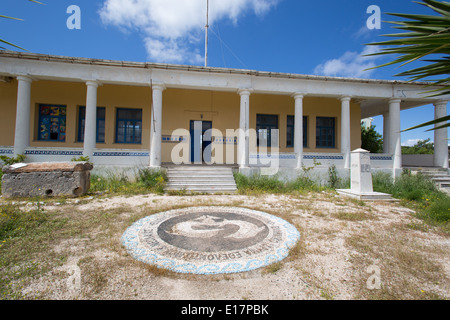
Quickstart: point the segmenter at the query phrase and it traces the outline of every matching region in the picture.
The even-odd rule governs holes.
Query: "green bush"
[[[297,191],[317,191],[321,189],[316,183],[309,178],[305,176],[299,176],[296,180],[288,182],[284,182],[280,180],[278,176],[268,176],[254,175],[249,177],[244,175],[240,173],[235,173],[234,175],[237,187],[240,193],[258,192],[267,193],[289,193]]]
[[[244,175],[239,173],[235,173],[234,175],[237,187],[239,191],[246,192],[252,191],[267,192],[271,192],[275,193],[286,192],[284,183],[274,176],[268,176],[254,175],[250,177]]]
[[[298,178],[291,182],[287,183],[287,186],[290,191],[318,191],[321,189],[313,180],[306,176],[299,176]]]
[[[90,192],[110,192],[117,193],[134,194],[150,192],[163,193],[167,179],[165,173],[160,170],[154,170],[147,168],[138,170],[136,181],[131,181],[125,173],[120,173],[108,172],[105,176],[95,175],[96,174],[91,175],[91,183]]]
[[[377,173],[373,175],[373,185],[374,191],[382,192],[391,194],[396,198],[414,201],[420,201],[422,200],[431,194],[440,192],[434,182],[427,177],[419,173],[414,175],[408,172],[404,172],[400,177],[396,178],[394,183],[391,175],[387,173]]]
[[[0,159],[4,166],[5,165],[11,165],[17,163],[23,162],[26,158],[26,156],[21,154],[20,154],[15,157],[1,156],[0,155]]]
[[[145,169],[140,169],[138,172],[138,182],[146,188],[152,189],[159,193],[163,193],[164,192],[164,188],[167,181],[167,177],[164,171],[160,170],[156,170],[148,168],[143,168]]]
[[[441,197],[431,202],[431,204],[426,208],[421,216],[432,221],[432,222],[436,222],[440,224],[444,223],[447,224],[450,222],[450,197]]]
[[[332,189],[346,189],[350,188],[350,179],[344,179],[340,177],[339,176],[335,165],[333,165],[328,168],[328,187]]]
[[[21,154],[20,154],[15,157],[1,156],[0,157],[0,190],[1,188],[1,183],[3,175],[2,166],[5,165],[11,165],[17,163],[23,162],[26,158],[26,156]]]
[[[89,156],[81,156],[77,158],[75,157],[72,158],[71,161],[76,162],[89,162],[90,160]]]
[[[128,178],[124,173],[116,174],[112,172],[107,172],[106,176],[102,176],[94,174],[91,175],[91,183],[90,192],[118,192],[127,190],[130,187],[131,183]]]

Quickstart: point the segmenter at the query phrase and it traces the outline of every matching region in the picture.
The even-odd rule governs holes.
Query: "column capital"
[[[433,103],[433,104],[435,107],[440,106],[447,106],[447,105],[449,101],[445,100],[438,100]]]
[[[350,96],[342,96],[338,99],[342,102],[347,102],[351,101],[352,97]]]
[[[250,96],[253,91],[253,89],[249,88],[239,88],[237,91],[237,92],[240,96],[245,95]]]
[[[97,87],[101,85],[98,81],[94,80],[86,80],[85,82],[88,87],[92,87],[99,88]]]
[[[16,79],[19,81],[24,81],[30,83],[34,80],[33,79],[31,76],[27,75],[17,75]]]
[[[307,95],[305,94],[300,92],[296,92],[292,94],[291,97],[297,100],[298,99],[302,99]]]
[[[165,84],[163,82],[157,81],[152,81],[151,84],[153,90],[155,90],[164,91],[166,88]]]
[[[393,97],[394,98],[391,98],[388,100],[389,104],[397,103],[401,103],[402,101],[402,99]]]

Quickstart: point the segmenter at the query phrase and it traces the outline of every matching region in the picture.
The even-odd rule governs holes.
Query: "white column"
[[[344,168],[350,168],[351,147],[350,126],[350,105],[351,97],[342,97],[341,100],[341,152],[344,156]]]
[[[31,95],[31,87],[32,79],[27,76],[17,76],[18,84],[17,102],[16,113],[15,131],[14,148],[14,156],[17,156],[19,154],[24,154],[25,150],[30,144],[30,117]]]
[[[303,152],[303,101],[304,95],[296,92],[293,96],[295,100],[295,118],[294,116],[295,121],[294,126],[294,152],[296,156],[297,162],[295,167],[299,169],[302,168]]]
[[[434,166],[439,167],[445,168],[449,169],[448,146],[448,128],[442,128],[440,129],[434,130]],[[435,108],[435,119],[441,118],[447,116],[447,101],[439,101],[434,104]],[[446,121],[438,124],[435,124],[435,128],[445,124]]]
[[[243,168],[248,167],[249,161],[249,109],[251,89],[240,89],[238,92],[240,96],[240,122],[238,142],[238,163],[242,169]]]
[[[162,153],[161,149],[162,133],[162,94],[165,89],[164,84],[160,83],[153,83],[152,88],[153,92],[152,94],[153,100],[151,114],[151,132],[150,159],[150,167],[161,167],[161,161]]]
[[[393,156],[393,169],[401,169],[402,165],[401,140],[401,136],[400,107],[401,99],[394,98],[389,100],[389,131],[390,129],[389,144],[390,152]]]
[[[390,131],[389,128],[389,111],[383,113],[383,153],[390,153],[389,140]]]
[[[98,82],[94,81],[86,81],[87,89],[86,107],[85,120],[85,124],[83,152],[83,156],[88,157],[92,159],[93,154],[96,147],[96,135],[97,137],[96,128],[97,119],[96,121],[97,110],[97,94]]]

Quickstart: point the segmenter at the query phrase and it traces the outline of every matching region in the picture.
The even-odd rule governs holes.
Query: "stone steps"
[[[427,176],[442,190],[448,192],[446,193],[450,193],[450,174],[449,174],[447,169],[439,168],[414,168],[416,169],[411,169],[412,172],[420,173]]]
[[[167,191],[183,191],[199,193],[235,193],[237,189],[232,170],[230,167],[206,166],[176,166],[167,168],[167,174],[168,182],[165,189]]]

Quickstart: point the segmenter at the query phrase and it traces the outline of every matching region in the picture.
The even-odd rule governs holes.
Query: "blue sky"
[[[369,5],[376,5],[381,9],[383,21],[396,19],[385,14],[387,12],[416,13],[431,13],[428,9],[409,0],[318,0],[314,1],[288,0],[210,0],[210,25],[208,55],[208,66],[291,73],[401,80],[394,75],[402,70],[395,67],[377,69],[371,72],[361,72],[365,68],[389,61],[388,57],[373,59],[364,59],[359,56],[368,49],[364,44],[384,39],[381,34],[394,33],[390,23],[382,22],[380,30],[367,28],[366,21],[372,15],[367,13]],[[46,5],[40,5],[24,0],[1,0],[0,14],[21,18],[23,21],[0,19],[0,38],[10,41],[35,53],[131,61],[141,61],[204,65],[204,31],[206,7],[206,0],[41,0]],[[428,106],[402,111],[402,130],[434,118],[434,107]],[[66,22],[73,14],[66,11],[70,5],[77,5],[81,11],[81,29],[69,29]],[[419,139],[433,138],[433,133],[418,129],[401,134],[403,143]],[[382,131],[382,117],[375,117],[376,130]],[[12,50],[18,50],[11,47],[6,48]]]

